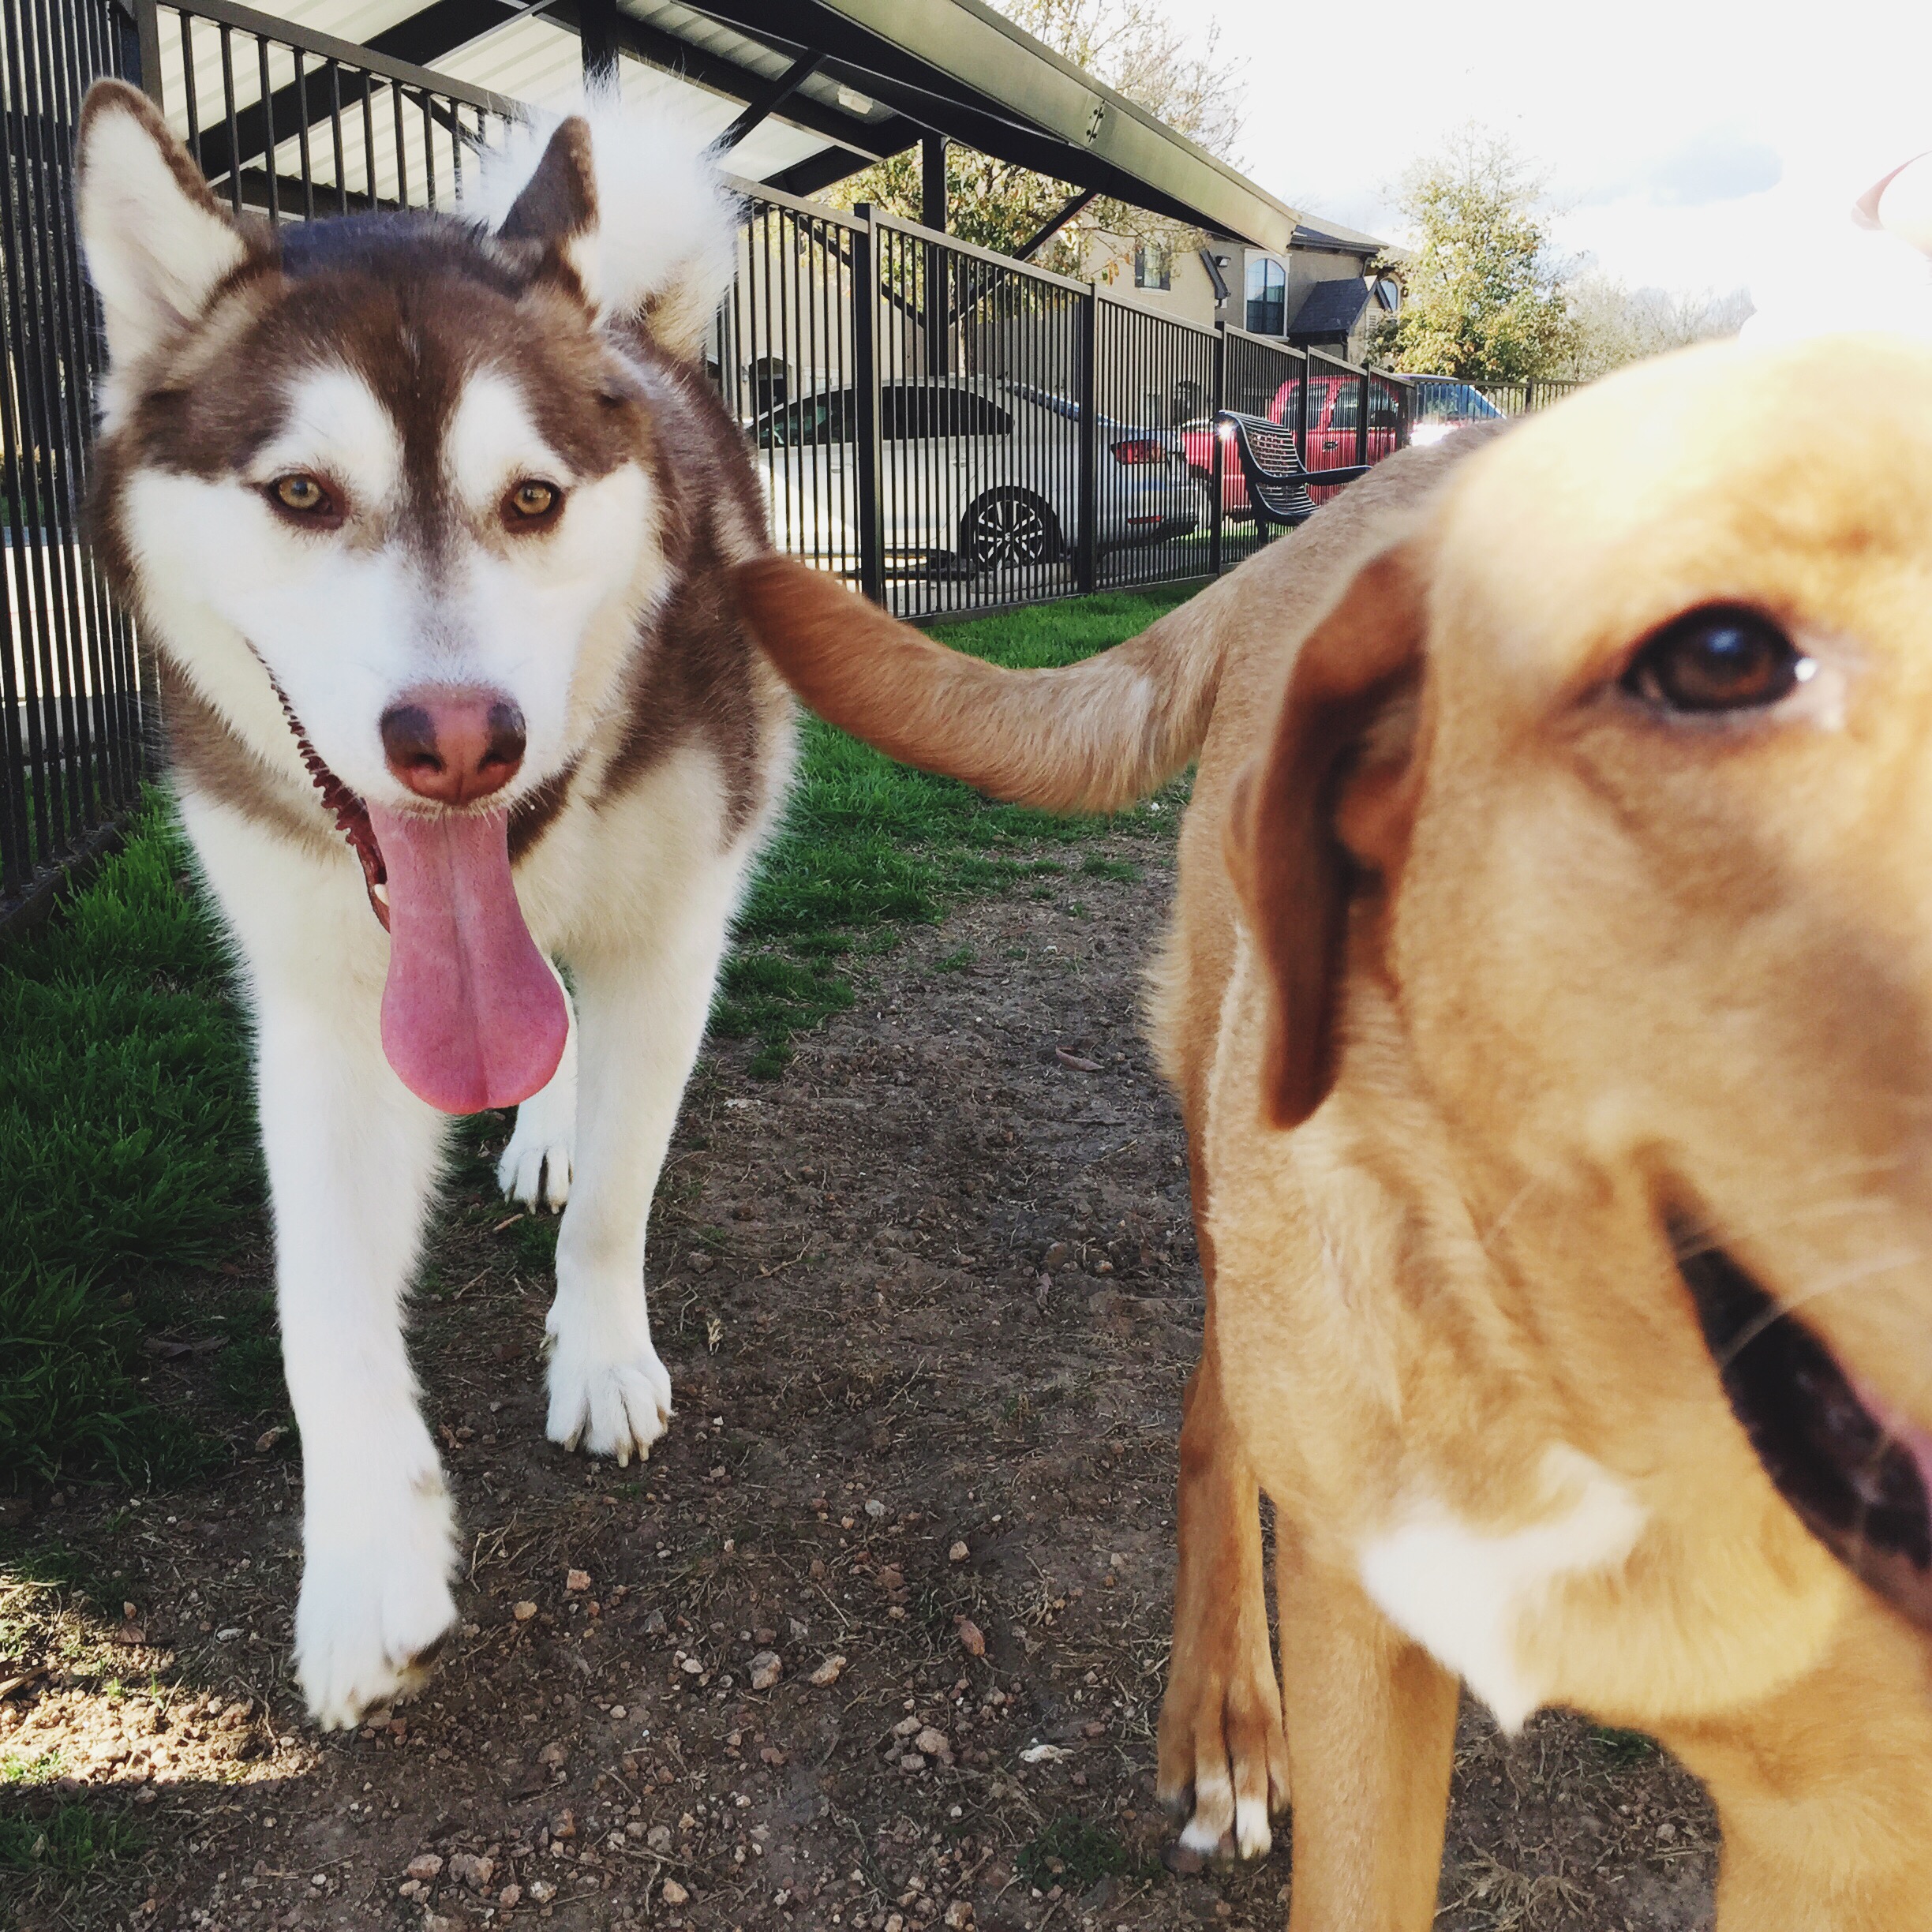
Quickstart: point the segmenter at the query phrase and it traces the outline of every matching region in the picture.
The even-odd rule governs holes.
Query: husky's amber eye
[[[336,505],[331,494],[317,478],[310,474],[297,472],[279,476],[269,485],[269,492],[279,507],[302,517],[327,517],[335,512]]]
[[[1714,606],[1689,612],[1660,631],[1639,650],[1623,680],[1627,691],[1659,710],[1677,713],[1720,713],[1765,709],[1777,703],[1815,674],[1817,666],[1775,623],[1758,612],[1736,607]]]
[[[506,496],[504,506],[506,520],[526,525],[547,522],[553,517],[562,501],[562,493],[556,486],[537,479],[526,478],[515,484]]]

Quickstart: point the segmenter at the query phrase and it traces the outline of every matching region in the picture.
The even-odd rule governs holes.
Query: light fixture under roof
[[[846,84],[841,84],[837,89],[837,99],[839,106],[852,114],[863,116],[868,115],[873,111],[875,103],[870,97]]]

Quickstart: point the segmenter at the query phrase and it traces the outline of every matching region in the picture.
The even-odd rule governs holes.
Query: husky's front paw
[[[371,1708],[415,1693],[426,1681],[457,1613],[448,1581],[455,1564],[451,1511],[440,1475],[419,1477],[403,1511],[369,1511],[342,1526],[340,1534],[312,1524],[305,1537],[305,1571],[295,1622],[294,1668],[313,1717],[324,1729],[353,1728]],[[387,1517],[388,1534],[376,1533],[376,1522]]]
[[[515,1130],[496,1168],[497,1185],[506,1197],[534,1210],[545,1206],[560,1212],[568,1201],[573,1163],[572,1133],[567,1124],[560,1133],[547,1118],[537,1118],[549,1088],[519,1107]]]
[[[620,1466],[648,1456],[650,1445],[661,1436],[672,1413],[672,1382],[650,1339],[647,1324],[639,1320],[640,1333],[620,1337],[601,1332],[584,1319],[560,1320],[554,1309],[545,1327],[551,1355],[547,1380],[550,1398],[547,1430],[549,1439],[569,1449],[615,1457]]]

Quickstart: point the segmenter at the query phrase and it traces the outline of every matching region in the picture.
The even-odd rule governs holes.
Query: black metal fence
[[[1264,541],[1215,413],[1231,406],[1290,425],[1312,469],[1375,461],[1441,422],[1541,406],[1560,386],[1509,390],[1387,376],[1230,327],[1205,328],[875,212],[844,212],[747,184],[737,277],[710,340],[712,373],[754,453],[779,543],[910,618],[964,613],[1103,589],[1204,578],[1239,563]],[[0,653],[0,927],[133,801],[143,769],[143,695],[129,622],[110,604],[80,525],[101,344],[72,225],[72,144],[80,99],[94,77],[119,73],[145,85],[230,205],[279,222],[454,200],[482,148],[497,144],[522,111],[514,101],[226,0],[0,0],[9,176],[0,219],[0,309],[6,646]]]
[[[82,275],[73,211],[73,142],[80,100],[95,77],[129,71],[134,62],[123,18],[107,0],[0,0],[0,96],[6,115],[6,180],[0,205],[0,488],[5,566],[0,573],[0,917],[26,904],[58,867],[83,853],[137,796],[142,765],[140,697],[131,627],[108,599],[81,526],[95,377],[103,361],[98,310]]]
[[[210,184],[235,208],[265,214],[271,222],[409,206],[438,206],[456,198],[481,148],[499,142],[522,111],[515,102],[225,0],[194,0],[192,6],[160,3],[135,9],[144,39],[143,80],[192,151]]]
[[[81,521],[102,352],[97,309],[82,271],[73,212],[74,137],[80,101],[93,79],[117,74],[145,86],[189,145],[212,185],[234,207],[281,220],[451,202],[482,147],[498,142],[521,110],[514,102],[224,0],[137,5],[133,0],[0,0],[0,90],[5,94],[7,178],[0,215],[1,481],[6,562],[0,579],[8,635],[0,649],[0,929],[37,908],[66,866],[92,850],[135,801],[147,758],[146,702],[130,621],[113,606],[94,564]]]
[[[769,495],[774,534],[782,546],[848,578],[899,614],[920,620],[1111,588],[1201,579],[1239,562],[1266,539],[1214,417],[1224,406],[1268,415],[1296,429],[1312,468],[1376,461],[1409,440],[1410,384],[1230,328],[1204,328],[1107,295],[1095,284],[1071,280],[863,207],[847,215],[741,183],[747,202],[736,287],[719,315],[710,350],[716,380],[746,428]]]
[[[1585,384],[1582,379],[1554,379],[1510,383],[1473,382],[1449,377],[1425,376],[1410,378],[1413,392],[1410,406],[1414,425],[1455,426],[1466,422],[1514,417],[1549,407]]]

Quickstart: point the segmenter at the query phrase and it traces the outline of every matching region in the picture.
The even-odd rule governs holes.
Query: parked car
[[[1466,424],[1501,420],[1505,413],[1472,384],[1452,378],[1422,376],[1410,377],[1417,398],[1410,440],[1424,444],[1437,442]]]
[[[1306,448],[1301,454],[1305,466],[1312,470],[1378,462],[1399,445],[1401,432],[1400,405],[1388,390],[1372,388],[1365,453],[1358,456],[1356,431],[1360,407],[1360,379],[1338,375],[1316,375],[1309,383]],[[1179,436],[1189,468],[1208,500],[1211,501],[1211,462],[1214,428],[1210,418],[1200,418],[1183,426]],[[1252,514],[1230,429],[1222,426],[1222,510],[1225,519],[1248,521]],[[1292,380],[1279,387],[1264,412],[1271,421],[1293,427],[1299,382]],[[1310,496],[1319,504],[1337,492],[1331,489],[1310,489]]]
[[[990,376],[889,380],[880,389],[881,486],[888,573],[982,572],[1050,564],[1069,554],[1079,528],[1079,415],[1077,405],[1050,393]],[[847,387],[822,390],[761,414],[751,426],[769,494],[774,536],[784,549],[856,568],[859,554],[855,391]],[[1095,539],[1102,550],[1147,544],[1193,531],[1201,511],[1183,454],[1173,435],[1102,418]]]

